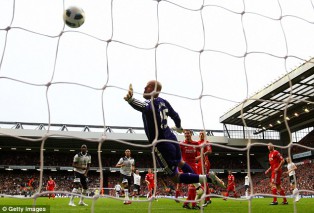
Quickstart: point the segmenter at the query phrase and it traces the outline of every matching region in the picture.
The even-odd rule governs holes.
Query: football
[[[84,24],[85,20],[85,14],[83,10],[83,9],[80,8],[75,6],[72,6],[68,8],[64,11],[63,17],[65,24],[69,27],[73,28],[77,28]]]

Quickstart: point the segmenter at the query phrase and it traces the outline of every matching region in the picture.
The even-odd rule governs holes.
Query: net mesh
[[[66,137],[63,133],[57,134],[51,131],[53,122],[94,123],[103,124],[105,130],[113,120],[118,120],[117,125],[127,126],[128,119],[137,121],[136,126],[141,126],[139,116],[130,109],[120,115],[115,114],[112,106],[123,105],[122,99],[129,83],[143,87],[143,79],[157,79],[164,83],[163,95],[172,100],[181,100],[186,109],[185,114],[193,113],[193,118],[198,129],[207,129],[214,124],[213,115],[218,111],[211,106],[218,103],[244,104],[250,100],[250,93],[259,90],[261,85],[249,84],[257,79],[269,81],[278,77],[276,70],[280,70],[279,75],[286,74],[303,63],[309,63],[313,52],[314,16],[313,1],[192,1],[144,1],[136,0],[79,2],[86,14],[86,23],[81,28],[73,29],[67,28],[62,21],[62,12],[73,2],[67,1],[57,4],[53,1],[44,1],[32,0],[32,3],[15,0],[0,2],[1,14],[7,14],[1,17],[0,28],[0,39],[1,51],[0,72],[2,107],[10,107],[14,114],[2,115],[2,120],[20,120],[22,115],[24,120],[46,122],[49,126],[41,138],[33,139],[11,135],[8,136],[41,144],[40,159],[40,175],[39,192],[43,183],[44,149],[48,138],[58,136]],[[98,160],[100,172],[100,188],[103,188],[102,156],[102,144],[107,142],[106,131],[96,140],[77,138],[89,143],[98,143]],[[249,137],[247,147],[239,149],[217,144],[211,144],[215,147],[247,152],[247,170],[250,174],[250,149],[254,146],[266,146],[265,143],[252,143]],[[288,145],[278,147],[288,150],[289,157],[294,146],[313,151],[313,147],[293,144],[289,124],[285,122],[291,139]],[[293,101],[304,101],[290,97],[285,100],[262,100],[273,104],[282,103],[288,105]],[[161,141],[157,141],[147,146],[134,144],[121,140],[114,140],[118,143],[151,148]],[[254,188],[255,183],[251,181],[251,198],[259,195],[274,196],[268,193],[255,193]],[[235,94],[232,91],[235,86],[242,92]],[[35,203],[37,198],[47,192],[33,195]],[[299,192],[314,192],[303,187]],[[93,111],[93,114],[84,115],[83,111]],[[219,88],[213,84],[214,80],[220,82]],[[103,196],[93,196],[93,202]],[[153,155],[154,169],[158,168]],[[141,90],[135,87],[135,96]],[[189,85],[180,89],[178,84]],[[247,122],[242,114],[245,128]],[[24,88],[28,93],[21,95]],[[237,81],[231,76],[239,76]],[[251,209],[251,199],[246,199],[249,203]],[[41,113],[32,114],[33,110]],[[91,208],[93,213],[95,201]],[[65,193],[63,190],[55,193]],[[113,196],[108,196],[113,199],[118,199]],[[86,106],[90,101],[94,103]]]

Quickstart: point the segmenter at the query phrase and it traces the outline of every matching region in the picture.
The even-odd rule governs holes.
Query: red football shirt
[[[194,163],[196,163],[195,159],[198,155],[197,148],[192,146],[185,146],[182,144],[197,145],[198,145],[198,142],[194,141],[190,141],[190,142],[185,141],[180,144],[180,145],[182,157],[183,160],[189,164]]]
[[[235,181],[234,175],[230,174],[232,175],[228,175],[228,185],[233,186],[231,185],[235,185],[234,179]]]
[[[48,180],[47,185],[47,186],[49,189],[53,189],[55,186],[55,181],[53,180]]]
[[[277,168],[278,168],[278,167],[280,163],[283,159],[283,158],[280,153],[276,150],[274,150],[270,152],[269,155],[269,161],[271,168],[272,171]],[[282,168],[278,169],[281,170],[281,169]]]
[[[154,186],[154,174],[152,173],[147,173],[145,177],[145,180],[149,182],[149,185],[152,189]]]
[[[211,151],[212,149],[212,148],[208,141],[205,142],[209,144],[208,145],[204,147],[203,153],[208,152],[206,151]],[[205,141],[204,140],[201,140],[197,142],[199,143],[197,144],[202,145]],[[208,155],[207,155],[205,156],[204,157],[204,161],[209,161]],[[201,153],[201,148],[199,148],[198,151],[198,157]]]

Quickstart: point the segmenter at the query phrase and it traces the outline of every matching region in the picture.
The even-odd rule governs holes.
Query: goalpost
[[[312,63],[314,27],[314,8],[312,0],[296,1],[264,1],[164,0],[102,0],[90,2],[82,1],[65,1],[57,3],[53,0],[34,0],[25,2],[20,0],[0,1],[0,58],[0,121],[11,121],[41,122],[50,124],[42,137],[35,139],[24,137],[18,137],[23,140],[40,144],[40,190],[43,183],[44,149],[48,138],[60,136],[72,137],[62,133],[54,134],[51,123],[95,124],[104,126],[103,134],[97,139],[77,138],[90,143],[98,144],[98,160],[102,172],[101,158],[106,157],[101,154],[102,144],[108,141],[105,130],[107,126],[142,126],[140,115],[129,108],[123,99],[131,82],[134,87],[134,95],[140,97],[147,81],[153,79],[161,81],[164,88],[161,95],[170,101],[182,117],[182,127],[198,129],[217,129],[219,122],[218,117],[236,104],[244,104],[249,101],[252,94],[260,89],[267,83],[289,72],[305,62]],[[86,17],[85,23],[79,28],[74,29],[66,27],[62,19],[63,10],[72,4],[76,4],[84,9]],[[249,151],[252,146],[250,138],[246,148],[248,172],[250,172]],[[269,103],[288,103],[294,101],[292,96],[286,100],[274,100]],[[103,197],[97,194],[93,200],[92,213],[96,200]],[[245,199],[251,208],[254,192],[249,199]],[[100,172],[100,188],[104,188],[102,183],[104,173]],[[291,132],[289,147],[280,147],[290,151],[292,143]],[[230,149],[227,145],[212,144],[218,147]],[[1,136],[17,137],[4,133],[0,128]],[[116,143],[134,144],[116,139]],[[34,201],[40,196],[46,193],[34,194]],[[246,125],[244,117],[242,113],[244,127]],[[141,146],[153,148],[153,145]],[[148,205],[149,212],[153,205]],[[290,132],[289,125],[286,131]]]

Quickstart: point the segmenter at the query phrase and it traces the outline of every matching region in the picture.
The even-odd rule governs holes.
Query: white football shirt
[[[82,154],[82,152],[79,153],[74,156],[73,162],[79,163],[78,164],[78,166],[82,167],[87,168],[87,165],[91,163],[91,155],[88,153]],[[84,174],[86,170],[75,168],[74,167],[74,171],[78,172],[79,173]]]
[[[141,180],[141,176],[137,174],[134,173],[133,175],[134,179],[134,184],[139,185],[140,185]]]

